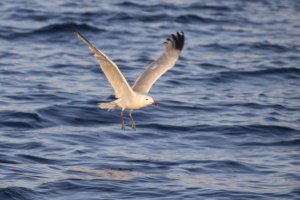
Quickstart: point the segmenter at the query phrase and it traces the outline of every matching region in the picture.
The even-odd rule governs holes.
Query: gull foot
[[[132,128],[135,132],[136,130],[136,126],[134,122],[132,124]]]
[[[122,130],[125,130],[125,124],[123,120],[121,127]]]

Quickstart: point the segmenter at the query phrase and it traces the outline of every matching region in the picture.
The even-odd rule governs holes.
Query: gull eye
[[[148,101],[148,98],[145,99]]]

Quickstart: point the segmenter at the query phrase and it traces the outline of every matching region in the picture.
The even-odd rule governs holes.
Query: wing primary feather
[[[90,47],[96,48],[94,46],[94,45],[89,42],[74,26],[72,26],[72,31],[79,37]]]
[[[163,44],[164,44],[164,51],[158,59],[152,63],[148,67],[139,77],[134,84],[132,88],[135,91],[147,94],[152,86],[156,80],[168,70],[173,67],[177,60],[183,48],[184,42],[184,33],[182,32],[176,32],[176,34],[172,34],[172,39],[168,38],[166,40]]]
[[[175,42],[175,48],[181,51],[183,49],[184,39],[184,34],[182,31],[180,34],[178,31],[176,36],[174,35],[172,35],[173,39]]]
[[[98,61],[102,70],[106,76],[106,77],[112,86],[115,92],[115,96],[116,98],[120,98],[128,95],[132,95],[133,91],[129,85],[127,81],[115,63],[108,57],[91,43],[90,43],[73,25],[72,30],[83,42],[87,44],[90,49],[94,54],[94,55]]]
[[[172,38],[175,44],[175,48],[176,50],[179,45],[179,43],[177,37],[173,34],[172,33]]]

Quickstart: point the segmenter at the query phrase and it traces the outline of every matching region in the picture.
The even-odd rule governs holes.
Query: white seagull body
[[[179,33],[177,31],[177,35],[172,35],[172,40],[168,39],[164,44],[164,51],[162,55],[155,61],[141,74],[132,87],[130,87],[124,76],[122,74],[117,66],[113,61],[97,48],[86,39],[77,29],[73,27],[74,32],[81,40],[87,44],[90,49],[94,54],[100,65],[102,70],[115,91],[115,96],[117,100],[111,102],[105,103],[98,103],[99,107],[103,109],[113,110],[117,107],[121,108],[121,112],[122,124],[121,128],[125,130],[125,125],[123,115],[123,111],[128,108],[130,111],[129,115],[132,121],[132,129],[136,131],[136,126],[134,121],[132,117],[132,110],[140,109],[149,105],[158,105],[151,97],[147,95],[150,89],[156,80],[163,74],[168,70],[174,66],[179,56],[184,44],[184,36],[183,32]]]

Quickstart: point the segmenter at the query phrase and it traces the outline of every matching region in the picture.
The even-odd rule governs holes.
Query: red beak
[[[153,105],[157,106],[159,105],[155,102],[152,102]]]

